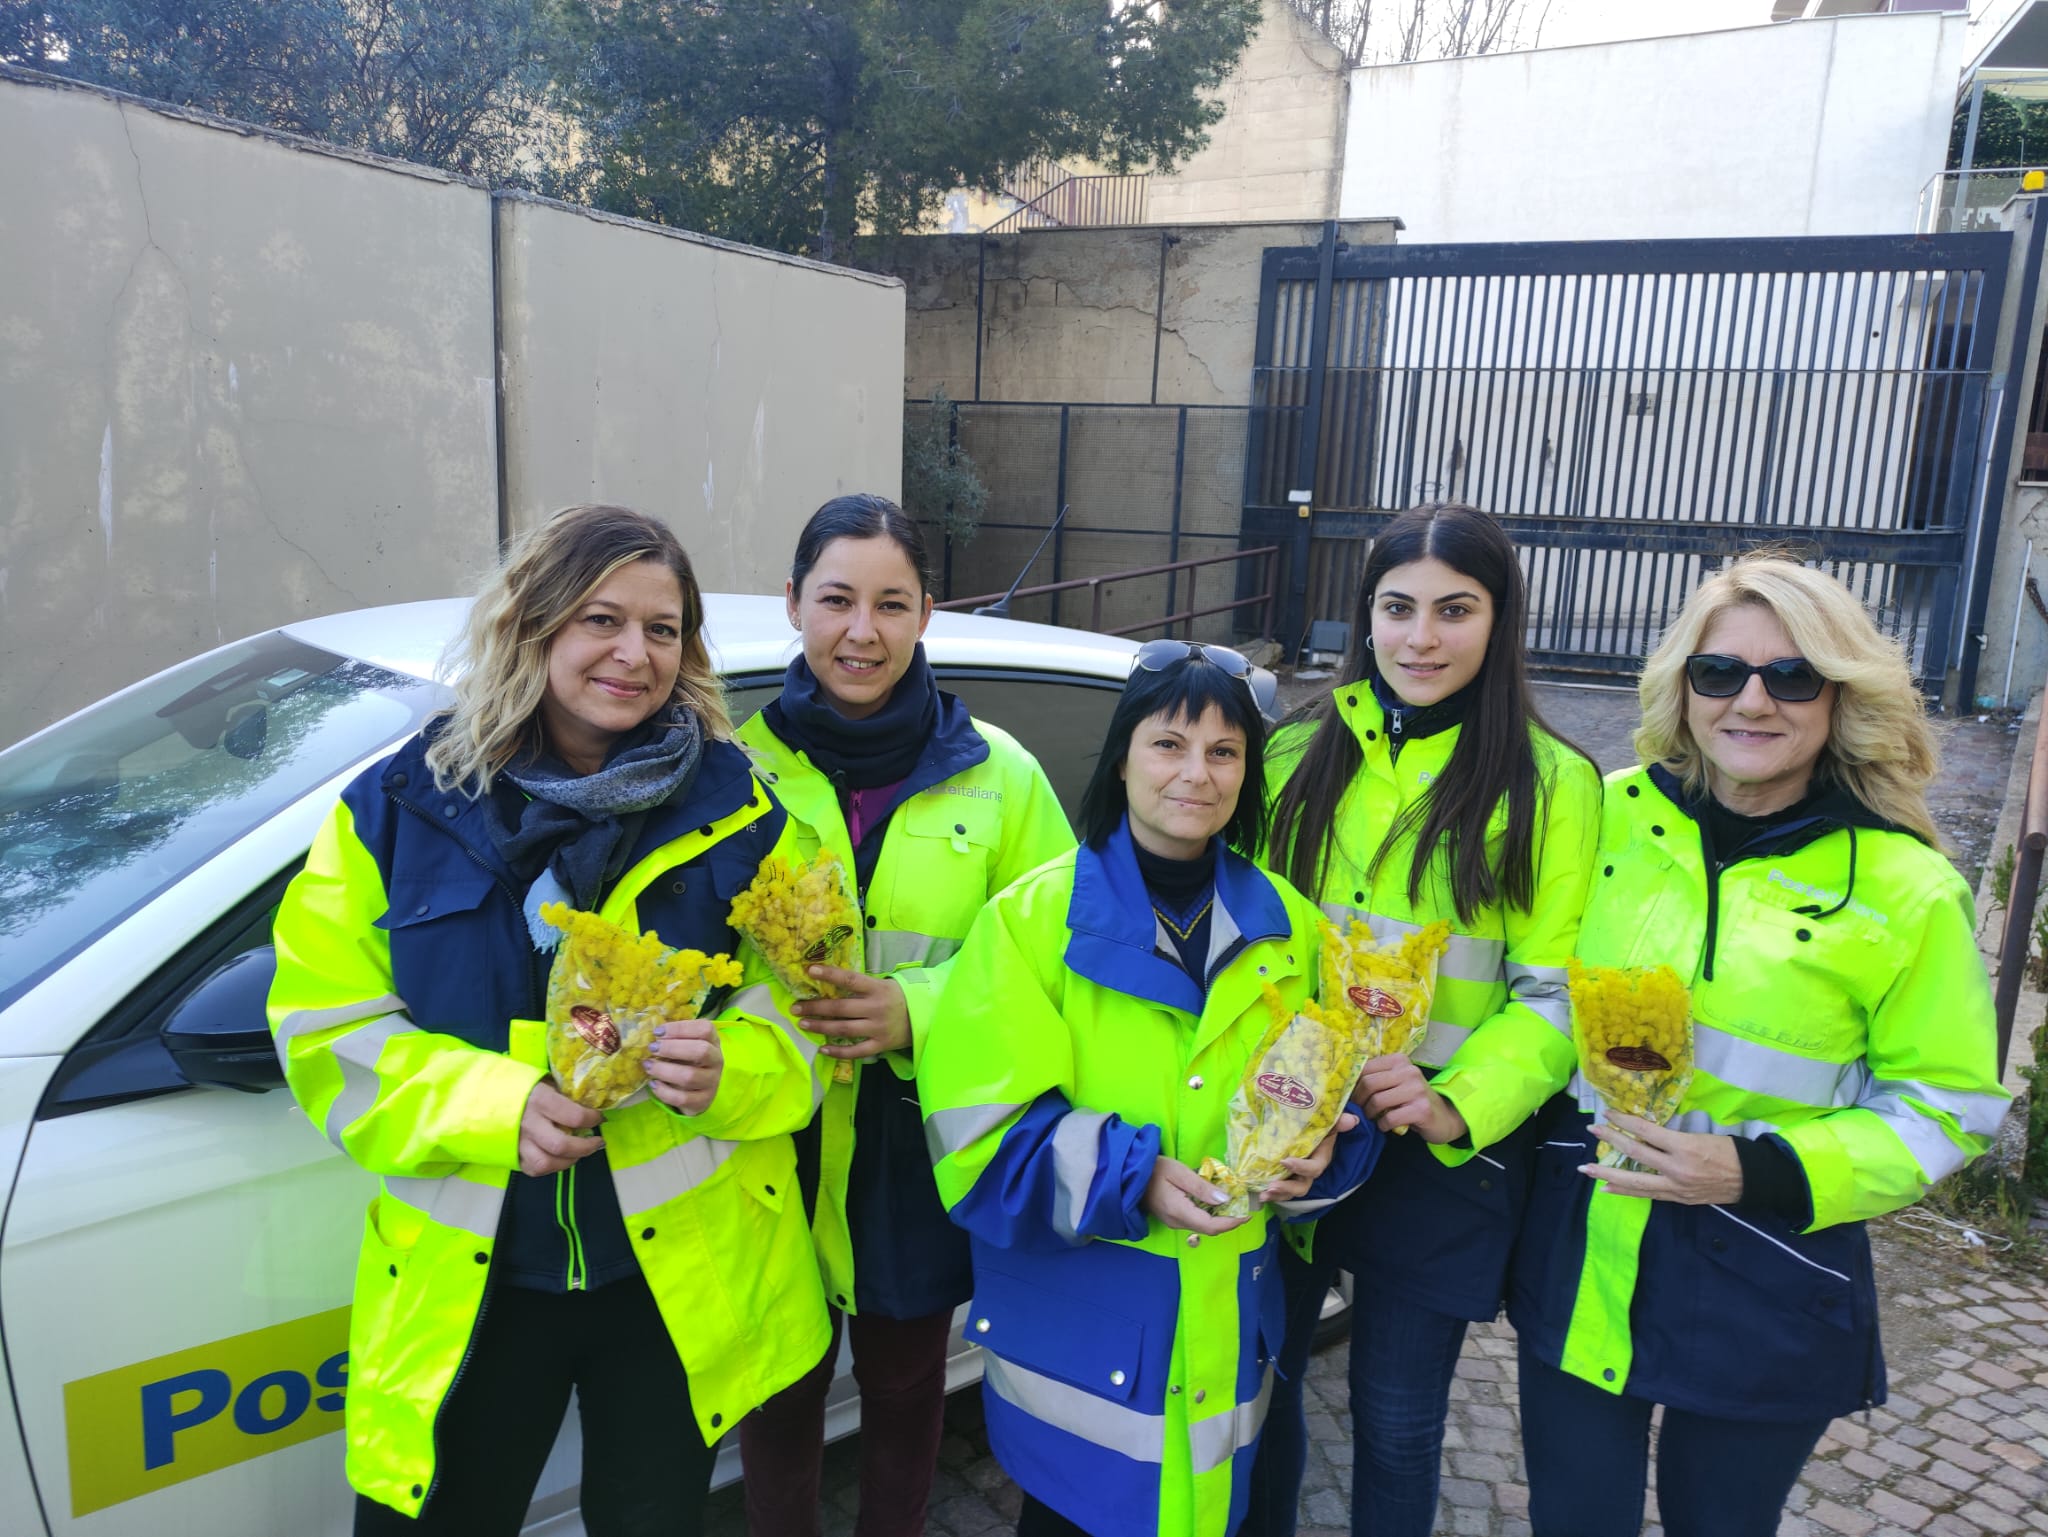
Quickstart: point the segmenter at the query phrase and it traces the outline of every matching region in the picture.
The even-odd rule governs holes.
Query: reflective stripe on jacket
[[[885,1053],[882,1058],[897,1079],[913,1079],[915,1059],[929,1030],[949,962],[991,894],[1075,844],[1071,827],[1038,761],[1001,729],[976,720],[960,741],[935,741],[907,785],[912,790],[889,817],[878,861],[864,894],[867,971],[893,977],[902,986],[911,1021],[912,1053]],[[826,1087],[820,1125],[820,1188],[813,1229],[828,1296],[840,1308],[855,1312],[862,1294],[891,1317],[923,1316],[934,1310],[921,1300],[874,1298],[866,1284],[856,1291],[856,1252],[892,1240],[889,1233],[852,1234],[848,1219],[849,1187],[866,1156],[855,1144],[855,1110],[871,1060],[853,1063],[854,1082],[833,1082],[835,1059],[820,1056],[816,1061]],[[856,860],[836,789],[824,772],[775,735],[759,712],[741,727],[737,738],[790,815],[798,848],[807,859],[828,846],[852,872]],[[930,1178],[921,1135],[914,1119],[905,1132],[915,1134],[916,1178]]]
[[[538,1012],[546,959],[534,957],[517,901],[488,842],[488,806],[434,790],[418,738],[350,784],[287,893],[276,920],[277,975],[270,998],[271,1023],[291,1090],[313,1125],[383,1184],[367,1215],[351,1320],[347,1475],[358,1492],[416,1516],[434,1484],[434,1420],[467,1351],[492,1269],[527,1096],[545,1074],[545,1026],[517,1015]],[[632,1248],[689,1376],[699,1429],[708,1442],[816,1362],[828,1342],[827,1320],[798,1200],[789,1134],[815,1107],[811,1043],[781,1019],[757,957],[743,950],[748,978],[719,1018],[724,1069],[717,1097],[700,1117],[680,1117],[650,1098],[606,1114],[604,1152]],[[638,846],[644,851],[603,902],[605,917],[701,949],[729,948],[728,931],[664,929],[663,918],[697,902],[696,883],[745,884],[761,852],[727,870],[714,851],[788,838],[782,814],[730,744],[707,744],[697,788],[726,783],[725,814],[692,826],[701,798],[650,812]],[[719,912],[731,894],[708,893]]]
[[[1361,1272],[1364,1280],[1433,1309],[1482,1321],[1496,1315],[1527,1181],[1536,1110],[1567,1084],[1575,1063],[1566,979],[1598,834],[1601,787],[1596,767],[1540,728],[1530,728],[1539,778],[1533,899],[1526,909],[1491,904],[1460,921],[1441,859],[1432,867],[1415,903],[1407,897],[1413,833],[1398,838],[1373,874],[1373,859],[1396,820],[1440,778],[1461,735],[1460,726],[1409,740],[1394,753],[1383,708],[1363,683],[1336,691],[1337,714],[1356,739],[1364,760],[1339,804],[1319,898],[1325,913],[1340,924],[1359,918],[1383,938],[1446,920],[1454,932],[1440,966],[1429,1035],[1415,1057],[1467,1121],[1472,1146],[1463,1149],[1399,1138],[1374,1181],[1312,1231],[1316,1254]],[[1295,731],[1277,737],[1267,759],[1268,793],[1277,794],[1299,762],[1309,734]],[[1507,820],[1504,802],[1489,825],[1489,840],[1498,840]],[[1303,1248],[1310,1234],[1288,1233]]]
[[[1579,937],[1579,955],[1594,965],[1671,964],[1691,985],[1697,1065],[1676,1128],[1745,1136],[1775,1135],[1797,1158],[1811,1192],[1813,1220],[1803,1231],[1769,1212],[1655,1202],[1607,1194],[1575,1169],[1591,1157],[1585,1117],[1567,1117],[1546,1143],[1514,1279],[1510,1314],[1531,1348],[1595,1385],[1712,1415],[1790,1420],[1846,1412],[1884,1396],[1875,1294],[1863,1220],[1904,1206],[1986,1147],[2008,1099],[1996,1083],[1993,1011],[1966,886],[1941,853],[1879,823],[1830,823],[1737,857],[1710,878],[1697,825],[1654,773],[1638,768],[1609,777],[1596,878]],[[1705,962],[1711,910],[1714,934],[1711,975]]]
[[[1207,994],[1171,959],[1122,828],[1099,852],[1084,847],[1035,871],[991,900],[955,961],[943,1008],[923,1046],[918,1075],[941,1196],[973,1240],[976,1289],[967,1336],[989,1352],[984,1397],[991,1441],[1002,1464],[1025,1490],[1101,1537],[1223,1537],[1239,1520],[1285,1314],[1267,1211],[1225,1234],[1200,1238],[1150,1219],[1140,1203],[1161,1153],[1192,1167],[1227,1153],[1227,1106],[1271,1020],[1263,986],[1293,1006],[1313,990],[1318,915],[1304,897],[1231,854],[1219,861]],[[1367,1125],[1340,1139],[1338,1157],[1309,1197],[1336,1195],[1363,1178],[1380,1139]]]

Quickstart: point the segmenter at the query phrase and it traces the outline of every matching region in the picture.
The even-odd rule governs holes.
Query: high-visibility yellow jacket
[[[1362,919],[1383,939],[1441,920],[1451,923],[1453,935],[1440,964],[1430,1032],[1414,1056],[1467,1121],[1470,1147],[1434,1145],[1412,1136],[1392,1140],[1373,1180],[1313,1227],[1315,1255],[1353,1269],[1362,1281],[1448,1314],[1486,1321],[1498,1311],[1534,1143],[1534,1112],[1566,1085],[1575,1066],[1566,978],[1598,834],[1601,785],[1595,765],[1544,731],[1530,729],[1539,777],[1534,897],[1526,909],[1494,904],[1461,921],[1440,859],[1412,903],[1407,890],[1415,840],[1404,834],[1371,874],[1373,859],[1394,823],[1442,774],[1460,737],[1460,726],[1404,741],[1396,752],[1385,710],[1364,681],[1336,690],[1337,716],[1358,741],[1363,761],[1339,804],[1319,904],[1338,923]],[[1266,758],[1269,793],[1276,794],[1299,763],[1311,733],[1296,730],[1277,737]],[[1506,822],[1505,804],[1495,813],[1493,837]],[[1305,1244],[1308,1232],[1290,1229],[1289,1238]]]
[[[1072,829],[1039,763],[1005,731],[971,718],[959,701],[943,695],[939,723],[891,816],[863,898],[867,972],[892,977],[902,986],[913,1029],[910,1053],[884,1053],[888,1080],[869,1084],[874,1059],[851,1063],[853,1082],[838,1082],[831,1057],[816,1059],[827,1089],[819,1115],[820,1184],[813,1229],[827,1294],[842,1310],[867,1307],[891,1317],[922,1317],[957,1305],[969,1291],[963,1241],[948,1225],[932,1189],[915,1089],[906,1087],[933,1016],[948,963],[991,894],[1074,845]],[[792,819],[793,836],[807,859],[823,845],[852,872],[857,862],[836,788],[808,756],[775,736],[764,711],[743,724],[737,738]],[[864,1211],[884,1213],[855,1233],[849,1218],[849,1194],[855,1188],[866,1195]]]
[[[987,1350],[984,1394],[991,1445],[1023,1489],[1100,1537],[1223,1537],[1241,1518],[1285,1313],[1268,1210],[1218,1237],[1198,1237],[1151,1219],[1141,1202],[1158,1156],[1194,1167],[1228,1152],[1226,1109],[1272,1020],[1262,988],[1294,1006],[1313,991],[1318,937],[1315,908],[1287,885],[1228,852],[1218,858],[1207,993],[1176,962],[1147,896],[1125,826],[1100,851],[1083,847],[1038,869],[992,899],[953,965],[944,1004],[920,1054],[919,1079],[940,1194],[973,1241],[975,1290],[967,1336]],[[1367,1124],[1339,1139],[1338,1155],[1306,1199],[1318,1203],[1363,1179],[1380,1139]]]
[[[346,788],[278,911],[271,1023],[291,1090],[312,1122],[383,1185],[367,1214],[350,1327],[347,1476],[359,1493],[417,1515],[434,1485],[434,1421],[470,1347],[518,1160],[519,1128],[528,1094],[547,1073],[541,1010],[547,959],[534,953],[520,910],[521,889],[499,859],[486,822],[490,805],[435,789],[419,737]],[[688,1374],[698,1426],[707,1443],[816,1363],[829,1340],[827,1319],[795,1181],[790,1135],[814,1110],[813,1046],[782,1020],[750,950],[745,985],[719,1017],[724,1069],[717,1096],[701,1116],[681,1117],[650,1098],[606,1114],[603,1152],[633,1250]],[[605,917],[708,952],[735,947],[722,913],[787,823],[734,746],[710,742],[685,802],[649,812],[631,865],[602,902]]]
[[[1904,1206],[1986,1147],[2008,1099],[1996,1082],[1994,1014],[1976,945],[1970,893],[1945,857],[1836,792],[1799,820],[1769,831],[1708,867],[1698,825],[1666,770],[1634,768],[1609,778],[1596,875],[1577,946],[1589,964],[1671,966],[1690,983],[1696,1065],[1675,1128],[1775,1140],[1796,1158],[1811,1197],[1811,1222],[1802,1228],[1775,1211],[1617,1197],[1576,1171],[1594,1154],[1588,1115],[1568,1116],[1547,1133],[1511,1290],[1510,1313],[1526,1346],[1596,1386],[1719,1417],[1797,1420],[1846,1413],[1885,1394],[1866,1219]]]

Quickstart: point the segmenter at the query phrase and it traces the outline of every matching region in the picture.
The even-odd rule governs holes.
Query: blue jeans
[[[1353,1312],[1349,1360],[1349,1395],[1353,1422],[1352,1537],[1429,1537],[1434,1528],[1450,1386],[1468,1325],[1464,1319],[1435,1312],[1360,1283]],[[1308,1453],[1302,1380],[1323,1298],[1335,1278],[1335,1266],[1304,1263],[1283,1246],[1281,1263],[1288,1304],[1286,1339],[1251,1480],[1250,1505],[1237,1537],[1293,1537]]]
[[[1530,1495],[1530,1520],[1536,1537],[1635,1537],[1643,1524],[1652,1402],[1607,1392],[1522,1351],[1519,1369],[1522,1430]],[[1668,1537],[1771,1537],[1778,1529],[1784,1505],[1810,1453],[1831,1421],[1781,1422],[1711,1418],[1666,1406],[1658,1439],[1657,1466],[1661,1522]]]

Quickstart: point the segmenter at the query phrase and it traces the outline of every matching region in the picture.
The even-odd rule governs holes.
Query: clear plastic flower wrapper
[[[1608,1112],[1626,1113],[1664,1125],[1676,1115],[1691,1083],[1694,1065],[1694,1042],[1689,989],[1670,966],[1628,967],[1587,966],[1574,959],[1569,966],[1569,988],[1581,1077]],[[1600,1164],[1621,1169],[1642,1168],[1603,1141],[1597,1149]]]
[[[728,921],[754,944],[786,989],[798,1000],[841,996],[841,989],[808,976],[808,967],[821,964],[855,972],[864,970],[865,946],[860,911],[845,866],[832,851],[822,850],[808,863],[772,856],[762,862],[752,883],[735,898]],[[834,1066],[834,1082],[852,1083],[855,1064],[841,1059]],[[847,1039],[827,1037],[834,1044],[851,1044]]]
[[[1290,1174],[1282,1160],[1308,1156],[1334,1127],[1366,1059],[1360,1039],[1347,1015],[1304,1000],[1297,1010],[1289,1008],[1270,984],[1263,992],[1273,1022],[1254,1053],[1244,1079],[1235,1090],[1228,1109],[1228,1159],[1206,1158],[1198,1171],[1201,1177],[1225,1193],[1225,1201],[1210,1208],[1222,1216],[1246,1216],[1254,1211],[1259,1193]]]
[[[577,1103],[599,1111],[620,1107],[646,1086],[645,1059],[657,1026],[667,1021],[698,1018],[712,989],[740,983],[743,969],[728,955],[669,949],[654,934],[635,934],[593,913],[550,902],[540,908],[541,918],[564,935],[556,950],[546,991],[547,1055],[554,1080],[562,1092]]]

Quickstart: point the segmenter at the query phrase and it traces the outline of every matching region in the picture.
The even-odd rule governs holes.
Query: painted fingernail
[[[662,1024],[658,1024],[653,1027],[652,1033],[654,1037],[659,1038],[665,1035],[666,1026]]]

